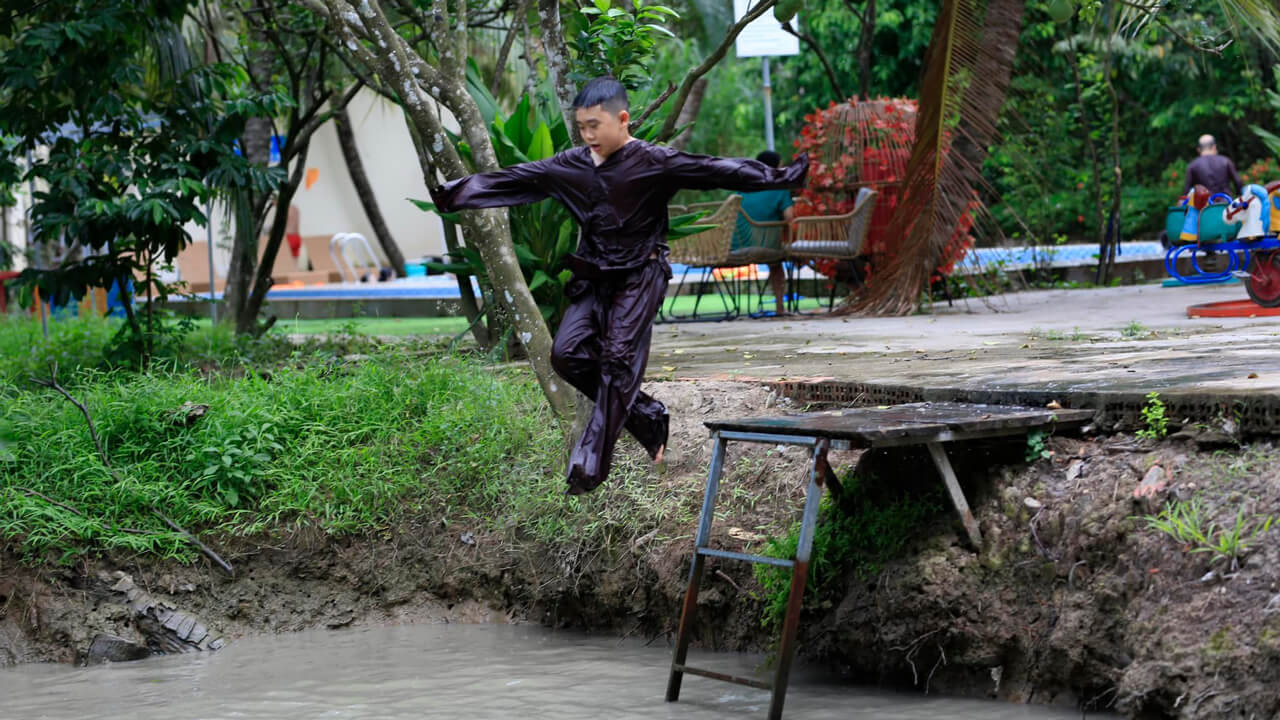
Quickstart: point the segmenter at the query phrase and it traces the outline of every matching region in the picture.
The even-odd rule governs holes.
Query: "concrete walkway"
[[[1186,316],[1187,305],[1245,298],[1244,287],[1236,284],[1226,286],[1166,288],[1155,285],[1083,290],[1032,291],[936,306],[933,314],[897,318],[803,317],[655,326],[649,373],[651,379],[732,378],[774,381],[829,380],[874,385],[977,391],[1032,391],[1042,395],[1096,393],[1186,393],[1221,396],[1268,394],[1280,400],[1280,318],[1192,319]]]

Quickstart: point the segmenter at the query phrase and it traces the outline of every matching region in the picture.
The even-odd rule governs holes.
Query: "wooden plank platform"
[[[1013,435],[1024,430],[1049,426],[1068,428],[1086,424],[1095,416],[1092,410],[1050,409],[955,403],[916,403],[903,405],[847,409],[783,416],[708,421],[704,424],[713,431],[721,431],[817,437],[846,441],[852,447],[875,447],[890,444],[916,444],[962,438],[958,436]]]
[[[773,417],[707,421],[714,443],[704,501],[695,540],[689,583],[683,603],[666,696],[668,702],[678,701],[685,673],[772,691],[769,720],[781,720],[795,646],[822,491],[828,487],[840,493],[838,480],[827,459],[829,449],[890,447],[915,444],[926,446],[974,550],[982,550],[982,536],[942,443],[997,437],[1015,437],[1033,430],[1055,430],[1081,426],[1093,420],[1094,411],[951,403],[918,403],[902,405],[848,409]],[[793,570],[773,682],[769,683],[688,666],[686,662],[701,580],[708,557],[776,565]],[[740,442],[806,446],[812,449],[809,478],[795,558],[779,559],[709,548],[717,494],[729,442]]]

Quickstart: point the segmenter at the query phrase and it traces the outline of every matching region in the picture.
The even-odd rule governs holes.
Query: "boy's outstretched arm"
[[[433,201],[441,212],[454,212],[458,210],[503,207],[533,203],[551,197],[549,177],[554,157],[543,160],[516,165],[491,172],[475,174],[448,182],[438,187],[429,189]]]
[[[746,192],[801,187],[805,184],[809,163],[807,154],[802,154],[788,166],[775,168],[754,159],[719,157],[687,153],[671,150],[666,162],[666,176],[681,188],[706,190],[723,189]]]

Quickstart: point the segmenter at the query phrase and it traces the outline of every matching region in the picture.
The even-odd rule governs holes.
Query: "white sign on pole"
[[[736,54],[738,58],[751,57],[787,56],[799,54],[799,39],[783,30],[770,9],[744,28],[736,40]],[[751,0],[734,0],[734,12],[735,22],[744,17],[755,3]],[[799,20],[798,16],[792,20],[792,27],[798,26]]]

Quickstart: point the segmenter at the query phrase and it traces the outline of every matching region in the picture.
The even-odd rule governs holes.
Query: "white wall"
[[[394,239],[407,260],[443,253],[442,225],[437,215],[424,213],[405,198],[430,200],[418,160],[402,111],[368,89],[360,92],[349,105],[348,113],[364,167],[384,218]],[[293,202],[300,212],[301,235],[331,235],[338,232],[356,232],[364,235],[380,254],[380,249],[351,181],[333,125],[327,122],[313,136],[306,165],[319,171],[318,179],[310,189],[300,188]]]
[[[349,103],[348,112],[365,170],[389,229],[406,260],[443,254],[443,230],[439,216],[422,212],[405,198],[430,200],[418,160],[402,111],[366,88]],[[305,167],[318,170],[318,179],[309,190],[303,185],[295,196],[294,204],[299,210],[301,235],[330,235],[340,232],[356,232],[364,235],[381,256],[381,251],[350,178],[332,122],[321,127],[312,138]],[[223,276],[229,263],[231,236],[225,207],[214,205],[211,210],[215,250],[215,266]],[[25,245],[25,219],[26,187],[16,189],[21,204],[6,214],[11,239],[21,248]],[[194,241],[208,240],[210,230],[191,223],[186,227]],[[443,119],[446,127],[456,130],[456,122],[446,112]],[[19,258],[18,270],[24,262]]]

